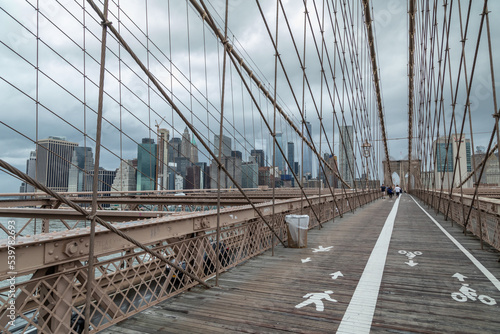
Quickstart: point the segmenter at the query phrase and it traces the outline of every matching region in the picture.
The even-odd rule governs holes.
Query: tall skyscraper
[[[241,171],[242,177],[242,188],[257,188],[258,186],[258,166],[256,162],[255,161],[251,161],[249,162],[243,162],[241,167],[242,169],[242,173]]]
[[[352,187],[353,185],[354,161],[354,148],[353,141],[354,143],[353,132],[353,128],[351,124],[347,126],[340,126],[339,156],[339,163],[340,175],[345,182]]]
[[[303,153],[304,151],[303,164],[303,171],[304,175],[308,174],[312,176],[313,167],[312,166],[312,151],[310,147],[305,144],[304,143],[304,148]],[[305,124],[306,128],[309,130],[309,134],[313,135],[312,134],[312,130],[311,123],[306,121]],[[307,131],[304,132],[304,137],[306,138],[312,143],[313,141],[311,136],[309,136]]]
[[[222,163],[233,179],[241,186],[242,178],[242,160],[236,157],[227,156],[223,156]],[[211,181],[210,186],[213,190],[217,188],[217,179],[218,167],[214,160],[210,167],[210,175]],[[231,180],[225,173],[221,172],[220,182],[221,184],[221,189],[228,188],[234,188],[235,186]]]
[[[294,166],[295,159],[294,154],[294,142],[288,142],[287,145],[287,159],[293,170]],[[290,169],[287,164],[286,170],[287,168],[288,175],[293,175],[292,171]]]
[[[185,184],[184,189],[201,189],[202,179],[202,174],[200,166],[196,165],[192,165],[188,167],[187,167]]]
[[[115,170],[112,171],[99,167],[98,174],[98,191],[110,191],[113,183],[116,176],[117,171]],[[93,169],[90,174],[90,178],[93,179],[94,171]],[[92,183],[89,188],[89,191],[92,191],[93,187]]]
[[[191,160],[194,164],[198,163],[198,147],[195,138],[194,134],[191,139]]]
[[[284,152],[285,150],[283,143],[283,137],[282,133],[276,133],[275,150],[275,165],[280,171],[284,171],[284,158],[280,151],[279,146]]]
[[[253,149],[255,150],[251,150],[251,156],[255,157],[255,161],[257,162],[259,168],[260,167],[264,167],[265,165],[265,155],[264,150],[260,149]]]
[[[222,156],[229,157],[231,157],[231,146],[232,142],[230,137],[223,135],[222,138]],[[220,136],[218,135],[214,135],[214,153],[216,157],[218,157],[219,151],[219,140]]]
[[[138,162],[137,169],[137,191],[146,190],[155,190],[156,182],[157,148],[157,144],[155,144],[153,139],[149,138],[143,138],[141,144],[138,144],[138,151],[137,158]]]
[[[206,162],[197,162],[195,165],[199,167],[200,167],[200,189],[205,189],[209,188],[210,177],[209,176],[209,170],[208,166]]]
[[[185,157],[177,157],[179,158],[175,158],[176,170],[176,172],[184,178],[186,177],[187,173],[187,168],[193,165],[190,159]]]
[[[36,178],[40,183],[57,192],[65,192],[68,190],[69,170],[74,148],[78,146],[78,144],[67,141],[65,137],[61,137],[49,136],[49,138],[40,140],[38,141],[36,162]]]
[[[181,147],[181,156],[186,158],[191,159],[191,136],[187,127],[186,127],[182,136]]]
[[[157,165],[158,173],[158,180],[160,189],[164,190],[168,189],[168,172],[169,142],[168,144],[169,138],[169,132],[167,129],[161,128],[158,134],[159,139],[158,140],[158,167]]]
[[[174,137],[169,141],[168,158],[168,162],[174,162],[177,157],[182,156],[180,155],[181,149],[181,142],[182,142],[181,138]]]
[[[239,158],[237,159],[243,160],[242,156],[242,152],[240,151],[231,151],[231,156],[234,157]]]
[[[443,179],[443,187],[445,188],[456,187],[466,178],[472,170],[471,149],[470,139],[466,139],[464,135],[461,138],[459,134],[453,134],[448,146],[448,137],[440,137],[433,143],[435,155],[435,188],[441,188],[441,179]],[[455,178],[453,179],[456,158],[460,162],[456,165]],[[472,187],[472,178],[464,187]]]
[[[30,154],[30,158],[27,160],[26,165],[26,174],[31,177],[31,178],[36,179],[36,151],[31,151]],[[20,192],[23,193],[27,192],[30,193],[35,191],[35,189],[33,185],[27,184],[23,182],[20,188]]]
[[[91,191],[93,182],[92,177],[90,177],[90,173],[94,168],[94,161],[93,157],[92,148],[88,147],[74,147],[71,163],[69,170],[68,191],[71,192],[76,192]]]
[[[320,167],[318,173],[319,177],[323,182],[326,188],[328,185],[333,188],[337,188],[338,180],[337,176],[333,173],[338,173],[336,160],[337,162],[337,157],[331,155],[327,153],[324,154],[324,159],[327,163],[327,164],[331,166],[332,170],[326,166],[324,166],[324,174]]]
[[[137,186],[136,177],[137,159],[132,160],[122,160],[118,169],[117,168],[116,176],[113,181],[112,188],[111,190],[116,191],[135,191]]]

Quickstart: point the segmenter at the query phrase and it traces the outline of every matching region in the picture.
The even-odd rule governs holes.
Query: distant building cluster
[[[252,149],[245,160],[241,151],[232,149],[232,139],[227,136],[214,135],[212,146],[216,159],[210,159],[210,163],[198,161],[198,147],[195,139],[186,127],[181,137],[170,137],[167,129],[158,129],[157,143],[154,138],[144,138],[137,145],[137,154],[135,159],[123,159],[114,171],[99,167],[98,184],[98,191],[135,191],[201,189],[216,189],[219,181],[221,189],[234,188],[237,184],[244,188],[256,188],[260,186],[292,187],[297,186],[294,176],[302,175],[303,187],[314,187],[327,184],[335,188],[339,183],[335,175],[336,169],[336,157],[326,154],[324,158],[332,168],[318,169],[318,178],[312,179],[312,150],[304,144],[303,171],[295,158],[295,142],[283,143],[283,133],[277,133],[276,138],[280,146],[275,147],[275,162],[267,160],[264,149]],[[50,136],[46,139],[38,140],[37,151],[32,151],[26,165],[26,173],[47,187],[58,192],[89,192],[93,190],[94,162],[92,147],[82,147],[61,137]],[[20,192],[27,193],[36,191],[33,186],[22,182]],[[226,171],[219,174],[218,158]],[[308,121],[305,125],[311,132],[311,126]]]
[[[92,149],[88,147],[81,147],[76,143],[70,142],[64,137],[48,136],[50,138],[39,140],[37,151],[32,151],[26,165],[26,173],[31,177],[50,189],[59,192],[81,192],[93,190],[94,160]],[[116,176],[116,170],[110,171],[103,168],[99,168],[98,177],[98,191],[109,191]],[[20,188],[20,192],[34,192],[35,190],[33,186],[23,182]]]
[[[435,164],[433,173],[434,181],[430,177],[427,183],[435,182],[430,186],[436,188],[450,188],[459,186],[462,181],[467,179],[474,170],[484,162],[484,171],[480,182],[478,182],[479,174],[479,170],[461,186],[467,188],[471,188],[477,183],[484,186],[496,186],[500,185],[500,171],[498,157],[498,152],[486,157],[486,153],[479,147],[473,155],[472,148],[470,139],[466,139],[464,135],[454,134],[449,139],[445,136],[441,137],[434,141],[433,145],[433,149],[435,153]]]
[[[340,126],[339,153],[339,173],[342,178],[349,186],[353,187],[354,183],[355,161],[354,148],[353,125],[348,125],[346,126]]]

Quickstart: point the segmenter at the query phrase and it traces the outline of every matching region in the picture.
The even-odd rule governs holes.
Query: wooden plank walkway
[[[459,227],[443,220],[441,216],[435,217],[438,223],[485,267],[493,275],[490,280],[444,233],[419,207],[408,194],[404,194],[399,201],[392,231],[388,217],[396,201],[387,199],[377,201],[324,226],[321,230],[311,230],[308,234],[308,248],[296,249],[277,247],[273,257],[269,251],[223,274],[220,279],[220,286],[208,290],[200,287],[166,301],[101,332],[104,333],[233,333],[370,333],[384,332],[403,333],[500,333],[500,284],[494,285],[496,278],[500,277],[499,253],[485,246],[485,250],[481,250],[479,240],[469,235],[465,236]],[[377,270],[381,270],[381,284],[377,284]],[[327,251],[315,251],[322,248],[334,246]]]

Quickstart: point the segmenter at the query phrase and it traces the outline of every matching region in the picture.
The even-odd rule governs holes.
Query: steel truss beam
[[[16,250],[20,255],[16,264],[17,273],[27,272],[47,266],[51,266],[77,260],[84,260],[88,257],[89,229],[85,228],[71,230],[31,236],[17,237],[18,246]],[[172,238],[177,238],[199,232],[214,230],[216,225],[216,212],[195,213],[181,216],[165,217],[122,223],[113,225],[116,230],[145,245],[151,245]],[[97,227],[95,239],[95,257],[135,246],[129,241],[103,227]],[[251,206],[248,205],[236,208],[222,209],[221,214],[222,228],[246,222],[260,218]],[[282,214],[295,210],[300,210],[301,206],[308,207],[307,203],[303,202],[299,199],[277,201],[274,208],[275,214]],[[329,195],[310,197],[312,205],[331,205],[333,198]],[[265,217],[269,219],[273,212],[272,204],[268,203],[255,204]],[[7,263],[7,240],[2,240],[0,246],[0,263]],[[336,200],[353,201],[355,196],[374,196],[374,190],[362,192],[352,193],[346,198]],[[0,268],[0,277],[7,275],[7,268]]]

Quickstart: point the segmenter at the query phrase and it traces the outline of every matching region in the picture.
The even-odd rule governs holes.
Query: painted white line
[[[370,332],[373,317],[377,301],[389,246],[399,203],[401,197],[397,197],[393,207],[387,218],[383,228],[375,245],[358,284],[345,313],[336,333],[351,333],[361,334]]]
[[[496,288],[500,291],[500,281],[486,268],[466,249],[449,233],[423,208],[419,204],[411,195],[411,197],[413,200],[421,209],[435,224],[461,251],[465,254],[482,273],[491,281]]]

